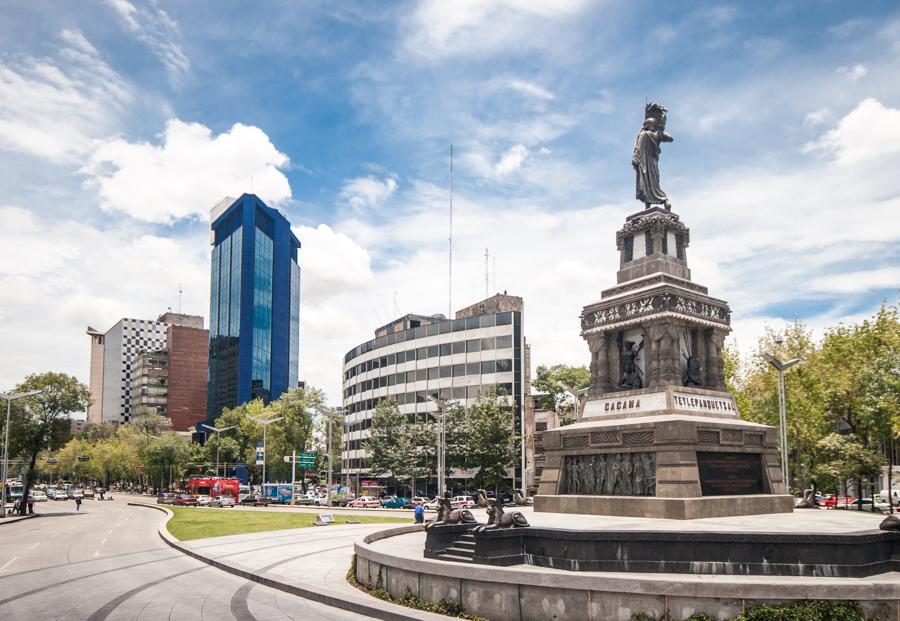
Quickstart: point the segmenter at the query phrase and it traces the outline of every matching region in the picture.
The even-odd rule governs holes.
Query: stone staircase
[[[474,534],[469,532],[460,534],[459,538],[455,540],[445,549],[437,554],[436,557],[442,560],[465,563],[474,563],[474,556],[476,544]]]

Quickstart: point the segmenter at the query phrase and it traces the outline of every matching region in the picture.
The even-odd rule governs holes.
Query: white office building
[[[423,416],[436,410],[436,405],[427,399],[427,395],[458,401],[464,405],[475,400],[481,391],[496,386],[502,387],[514,408],[518,433],[528,378],[524,362],[525,340],[523,326],[523,298],[503,294],[496,295],[457,312],[453,320],[442,316],[406,315],[376,330],[376,338],[354,348],[345,355],[343,370],[343,405],[347,413],[343,435],[342,476],[372,480],[368,473],[363,442],[368,437],[375,407],[384,398],[393,397],[404,414]]]

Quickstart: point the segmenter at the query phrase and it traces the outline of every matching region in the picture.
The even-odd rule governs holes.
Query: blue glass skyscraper
[[[245,194],[236,200],[227,199],[214,208],[211,217],[211,294],[207,423],[212,425],[224,407],[231,408],[257,398],[267,402],[298,385],[300,274],[298,255],[300,242],[292,232],[288,220],[278,211],[270,208],[255,195]]]

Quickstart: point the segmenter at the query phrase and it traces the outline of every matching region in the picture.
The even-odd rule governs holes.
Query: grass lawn
[[[283,529],[311,527],[313,522],[318,519],[318,515],[309,513],[246,511],[227,509],[217,509],[168,506],[174,512],[174,516],[167,524],[168,531],[176,538],[183,541],[194,539]],[[343,524],[345,519],[352,519],[364,523],[391,523],[412,524],[414,520],[412,514],[407,518],[377,516],[333,514],[336,524]]]

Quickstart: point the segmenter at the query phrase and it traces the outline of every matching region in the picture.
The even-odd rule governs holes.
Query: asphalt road
[[[0,524],[0,620],[33,621],[56,620],[198,620],[227,621],[314,620],[361,621],[367,617],[337,609],[257,584],[208,566],[166,546],[158,537],[157,528],[164,515],[151,509],[127,506],[125,500],[85,501],[77,513],[73,501],[38,503],[39,518],[10,524]],[[295,550],[298,557],[307,557],[314,564],[317,545]],[[321,552],[326,555],[329,546],[323,544]]]

